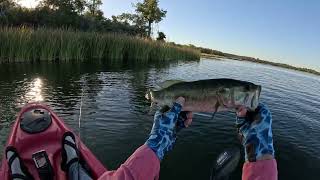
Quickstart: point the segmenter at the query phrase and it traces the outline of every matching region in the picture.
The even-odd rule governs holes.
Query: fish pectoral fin
[[[215,111],[212,115],[211,120],[213,120],[217,111]]]
[[[217,101],[219,104],[219,106],[222,105],[225,107],[227,107],[227,105],[225,105],[223,99],[222,101],[221,97],[219,93],[217,93]]]
[[[153,102],[152,101],[149,109],[148,115],[154,114],[154,113],[158,108],[158,107],[157,103]]]
[[[184,82],[186,81],[178,80],[168,80],[163,82],[159,84],[158,85],[159,89],[163,89],[173,85],[176,84],[183,82]]]
[[[215,105],[215,114],[218,110],[220,105],[220,102],[218,100]]]
[[[219,101],[217,101],[215,105],[215,110],[212,116],[211,120],[213,120],[215,116],[215,114],[216,114],[218,110],[220,105]]]

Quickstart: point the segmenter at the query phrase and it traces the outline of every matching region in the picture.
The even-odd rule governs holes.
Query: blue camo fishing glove
[[[185,126],[183,122],[185,117],[185,113],[186,112],[181,112],[182,107],[181,103],[182,105],[184,102],[184,98],[182,103],[175,102],[172,107],[169,111],[162,113],[161,111],[157,111],[155,114],[154,119],[154,123],[149,137],[146,143],[156,154],[159,159],[162,160],[166,152],[172,150],[174,145],[176,141],[176,132],[182,128],[186,127]]]
[[[271,113],[268,108],[264,105],[260,103],[255,112],[251,112],[247,111],[245,117],[236,117],[236,125],[238,129],[238,132],[240,136],[240,140],[244,146],[245,154],[245,160],[250,162],[254,162],[259,159],[265,155],[272,155],[274,158],[274,152],[272,130],[272,118]]]

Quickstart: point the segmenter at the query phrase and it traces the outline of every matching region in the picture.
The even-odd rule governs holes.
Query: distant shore
[[[201,57],[206,58],[216,59],[225,58],[240,61],[245,61],[257,63],[261,64],[265,64],[283,68],[294,70],[298,71],[305,72],[320,76],[320,72],[312,69],[299,67],[294,66],[282,63],[279,63],[267,61],[250,57],[234,55],[225,53],[224,55],[219,55],[202,53],[201,56]]]

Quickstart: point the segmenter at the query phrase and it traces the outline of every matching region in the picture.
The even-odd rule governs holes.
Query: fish
[[[171,80],[163,82],[160,86],[160,88],[153,89],[149,89],[145,95],[146,99],[151,100],[151,106],[172,106],[175,101],[178,97],[185,97],[185,102],[182,111],[203,112],[212,112],[214,113],[222,111],[232,111],[236,112],[239,107],[244,106],[249,110],[254,111],[257,107],[259,103],[260,96],[261,90],[261,86],[253,83],[239,80],[222,78],[223,79],[207,79],[195,81],[189,81]]]

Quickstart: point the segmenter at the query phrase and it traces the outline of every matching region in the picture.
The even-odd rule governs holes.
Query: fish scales
[[[186,100],[183,110],[189,111],[200,112],[210,112],[223,111],[233,109],[235,109],[240,106],[245,106],[250,109],[255,109],[259,103],[259,99],[261,90],[261,86],[249,82],[230,79],[208,79],[206,80],[193,81],[187,82],[179,81],[157,90],[151,90],[146,94],[146,98],[151,100],[155,104],[162,106],[166,105],[170,105],[174,102],[177,97],[181,96],[185,98]]]

